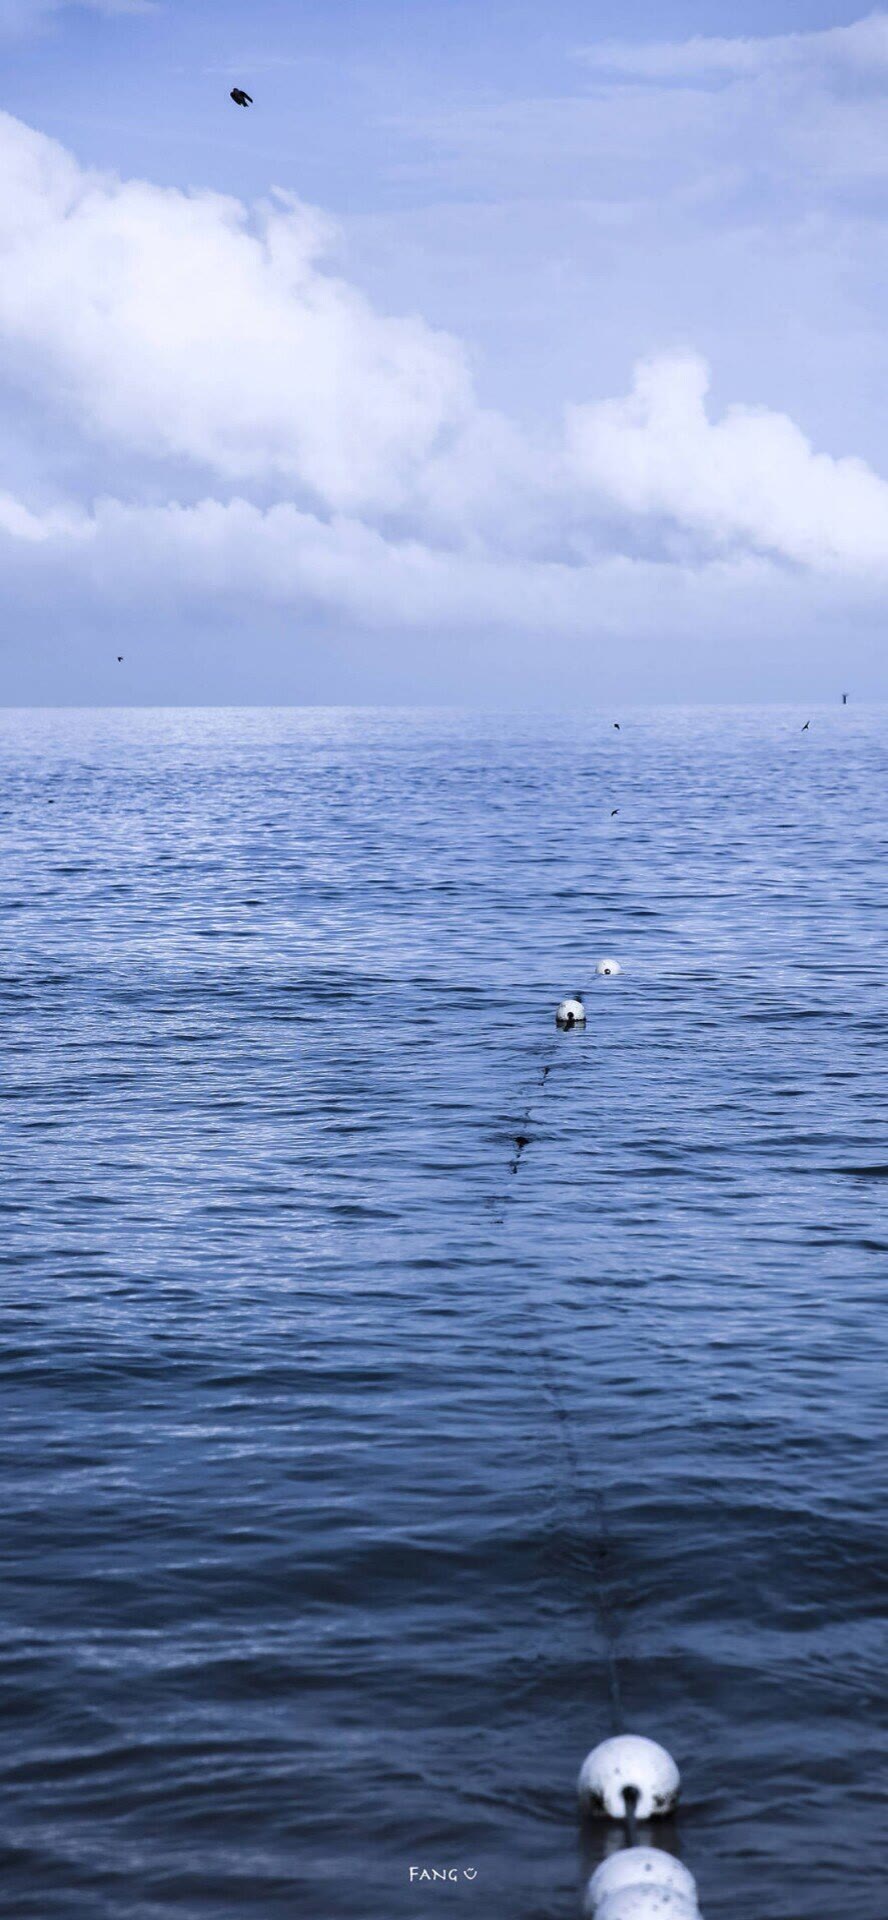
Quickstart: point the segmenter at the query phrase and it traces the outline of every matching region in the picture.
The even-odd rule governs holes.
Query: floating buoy
[[[580,996],[576,995],[561,1002],[556,1011],[556,1024],[561,1028],[568,1029],[585,1024],[586,1014],[584,1005]]]
[[[604,958],[599,960],[596,966],[596,974],[606,976],[612,976],[620,974],[622,970],[620,963],[614,959],[610,958]]]
[[[591,1877],[586,1890],[584,1911],[589,1920],[605,1914],[605,1902],[609,1903],[630,1890],[637,1894],[668,1894],[683,1901],[691,1913],[697,1912],[697,1891],[693,1875],[673,1856],[653,1847],[631,1847],[622,1849],[604,1862]]]
[[[580,1773],[578,1787],[581,1804],[585,1811],[603,1811],[611,1818],[624,1820],[630,1807],[640,1821],[668,1813],[676,1805],[680,1791],[680,1776],[676,1764],[666,1750],[654,1741],[639,1735],[619,1735],[602,1742],[587,1756]]]
[[[594,1920],[702,1920],[695,1899],[688,1900],[680,1894],[669,1889],[643,1885],[634,1885],[608,1896],[594,1910]]]

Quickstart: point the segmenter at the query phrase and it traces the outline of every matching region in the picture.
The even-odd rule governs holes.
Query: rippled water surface
[[[878,1070],[886,1016],[878,910],[884,899],[885,711],[790,710],[639,710],[562,720],[374,711],[22,712],[2,715],[3,1274],[1,1820],[7,1855],[0,1910],[21,1920],[254,1920],[572,1919],[584,1865],[604,1836],[577,1836],[573,1785],[584,1751],[610,1731],[615,1658],[629,1725],[666,1740],[684,1770],[685,1809],[669,1837],[697,1876],[706,1920],[884,1920],[885,1472],[886,1140]],[[554,1001],[579,987],[589,998],[585,1033],[556,1036]],[[474,1880],[410,1885],[410,1866],[475,1871]],[[604,953],[623,962],[619,980],[594,976]]]

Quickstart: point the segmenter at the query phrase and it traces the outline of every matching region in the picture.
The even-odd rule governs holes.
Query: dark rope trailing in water
[[[625,1810],[625,1824],[628,1843],[630,1847],[636,1847],[639,1843],[638,1829],[636,1815],[636,1810],[639,1798],[638,1788],[631,1786],[625,1786],[622,1794]]]
[[[604,1662],[613,1734],[624,1732],[624,1716],[618,1654],[619,1625],[609,1590],[609,1562],[611,1550],[606,1505],[602,1491],[597,1487],[591,1496],[596,1516],[596,1538],[592,1553],[595,1604],[604,1650]],[[546,1389],[567,1466],[567,1477],[572,1483],[572,1506],[578,1511],[589,1502],[589,1491],[581,1466],[571,1428],[570,1413],[562,1392],[557,1364],[549,1341],[545,1320],[535,1299],[531,1295],[531,1308],[538,1327],[538,1351],[542,1362]],[[531,1139],[527,1131],[537,1098],[542,1096],[557,1058],[557,1049],[553,1049],[551,1056],[544,1064],[537,1090],[528,1101],[521,1127],[515,1136],[515,1149],[509,1169],[511,1176],[517,1175],[523,1154]],[[626,1827],[630,1844],[636,1844],[635,1789],[626,1792]],[[504,1226],[507,1206],[515,1191],[513,1182],[503,1199],[496,1226]]]
[[[537,1096],[544,1093],[548,1077],[554,1064],[554,1057],[543,1064],[539,1086],[528,1102],[519,1128],[514,1137],[514,1152],[508,1168],[511,1176],[517,1175],[523,1154],[532,1139],[528,1131]],[[502,1225],[505,1209],[511,1197],[511,1188],[500,1200],[500,1214],[495,1224]]]

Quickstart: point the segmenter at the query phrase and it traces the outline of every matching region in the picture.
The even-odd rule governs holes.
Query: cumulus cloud
[[[399,507],[413,490],[418,470],[464,421],[471,399],[463,349],[416,318],[387,318],[322,264],[331,234],[323,218],[281,191],[250,213],[236,200],[207,192],[186,193],[85,171],[58,145],[4,115],[0,119],[0,252],[0,339],[20,355],[29,380],[71,413],[86,432],[150,455],[177,457],[234,480],[288,481],[333,507]]]
[[[760,407],[734,404],[715,422],[706,413],[710,369],[698,355],[667,355],[640,365],[629,397],[572,409],[567,423],[570,458],[579,483],[632,515],[660,517],[710,550],[746,548],[815,569],[837,566],[853,569],[888,568],[888,484],[859,459],[817,453],[789,417]]]
[[[535,436],[479,403],[462,343],[414,317],[385,315],[330,266],[335,237],[321,216],[281,191],[253,210],[218,193],[178,191],[85,170],[62,148],[7,116],[0,118],[0,340],[4,359],[41,409],[90,448],[111,451],[127,477],[116,499],[8,483],[0,498],[0,570],[22,598],[65,606],[69,595],[107,609],[174,604],[294,609],[369,630],[541,632],[580,638],[590,632],[681,631],[683,624],[729,620],[733,629],[819,581],[827,597],[841,580],[866,593],[888,573],[888,484],[860,460],[817,451],[788,415],[746,403],[709,411],[707,364],[695,353],[657,355],[638,366],[630,394],[568,407],[565,425]]]

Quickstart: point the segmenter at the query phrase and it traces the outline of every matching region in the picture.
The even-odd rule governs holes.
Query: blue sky
[[[888,14],[829,4],[472,5],[466,0],[313,6],[0,0],[0,53],[6,85],[0,176],[0,551],[6,611],[0,647],[0,698],[9,701],[443,700],[830,699],[849,682],[861,698],[888,695],[882,612],[888,580]],[[246,114],[227,98],[236,81],[256,99]]]

